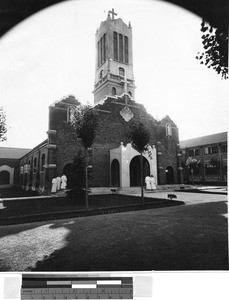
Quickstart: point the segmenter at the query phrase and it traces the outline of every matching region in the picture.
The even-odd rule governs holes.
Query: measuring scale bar
[[[21,299],[37,299],[41,300],[48,299],[133,299],[133,277],[111,278],[69,278],[63,277],[65,278],[56,277],[50,278],[38,277],[34,277],[29,278],[28,275],[22,281],[21,295]]]

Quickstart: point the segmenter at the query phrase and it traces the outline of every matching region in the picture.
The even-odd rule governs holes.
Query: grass
[[[81,212],[86,210],[85,200],[79,200],[66,197],[40,198],[34,198],[27,200],[14,200],[6,201],[2,200],[0,208],[0,220],[2,220],[13,217],[28,216],[48,214],[56,214],[67,213],[71,214],[77,211],[81,211]],[[89,207],[91,211],[105,211],[109,208],[115,207],[116,209],[125,206],[125,211],[128,206],[130,211],[133,207],[136,209],[142,209],[141,201],[141,197],[123,195],[115,194],[111,194],[107,195],[93,195],[89,196]],[[149,207],[152,208],[170,206],[176,204],[176,201],[172,201],[164,199],[145,198],[145,208]],[[182,202],[178,202],[178,204],[182,204]]]
[[[22,190],[22,189],[18,187],[13,187],[15,188],[1,188],[0,191],[0,199],[3,198],[17,198],[24,197],[39,196],[39,193],[36,191],[30,191]]]

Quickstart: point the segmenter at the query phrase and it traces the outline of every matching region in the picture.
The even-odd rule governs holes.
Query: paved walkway
[[[177,192],[172,192],[166,191],[168,192],[161,191],[157,192],[151,192],[145,191],[144,195],[145,197],[158,198],[168,199],[168,194],[173,194],[177,196],[176,200],[180,200],[185,202],[185,204],[197,204],[211,202],[227,201],[227,195],[221,195],[209,194],[197,193]],[[139,188],[139,192],[132,193],[131,195],[140,196],[141,192]],[[128,191],[122,190],[124,191],[120,191],[121,194],[125,194],[129,195]]]

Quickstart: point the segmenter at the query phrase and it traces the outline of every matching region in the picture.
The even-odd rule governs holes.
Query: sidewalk
[[[148,198],[155,198],[168,199],[168,194],[173,194],[177,196],[176,200],[181,201],[182,201],[186,204],[190,205],[191,204],[197,204],[211,202],[227,201],[227,194],[223,195],[207,194],[200,193],[174,192],[176,191],[171,192],[157,191],[153,192],[145,191],[144,196]],[[123,190],[119,192],[120,194],[129,195],[128,191],[127,190]],[[141,192],[139,188],[139,192],[135,192],[135,194],[131,194],[131,195],[140,196]]]

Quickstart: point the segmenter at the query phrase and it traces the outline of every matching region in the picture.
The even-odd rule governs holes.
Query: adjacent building
[[[180,142],[180,146],[182,155],[182,162],[184,170],[184,177],[186,182],[190,182],[192,181],[190,169],[186,166],[186,162],[189,157],[195,158],[197,162],[196,166],[193,168],[194,174],[194,182],[204,184],[220,184],[227,185],[227,132],[223,132],[221,133],[213,134],[192,139],[186,140]]]

